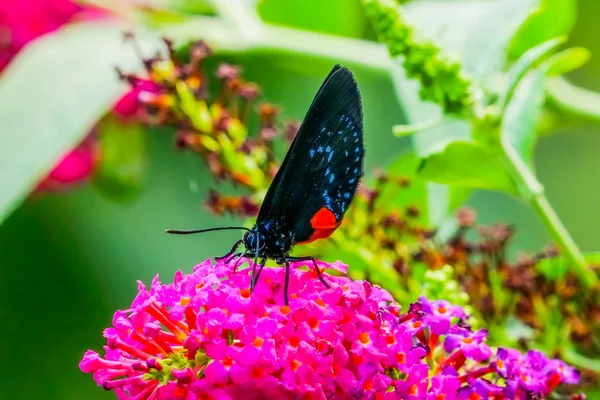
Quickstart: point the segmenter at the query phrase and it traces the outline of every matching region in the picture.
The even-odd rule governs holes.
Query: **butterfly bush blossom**
[[[149,289],[139,282],[139,292],[129,310],[115,312],[113,326],[103,332],[107,340],[104,355],[88,350],[79,366],[84,373],[92,373],[96,382],[105,389],[114,391],[119,399],[297,399],[405,399],[409,400],[496,399],[521,399],[544,398],[561,383],[576,384],[579,379],[578,371],[559,360],[549,359],[540,352],[532,351],[524,354],[512,349],[493,349],[486,345],[487,331],[470,329],[463,309],[444,300],[430,300],[422,296],[404,313],[388,292],[365,281],[353,281],[344,276],[325,275],[332,288],[326,288],[315,276],[316,272],[294,267],[290,277],[290,305],[283,305],[284,270],[280,268],[265,268],[253,293],[249,292],[251,268],[234,272],[230,264],[207,260],[194,268],[191,274],[176,273],[172,284],[161,284],[157,275]],[[327,264],[319,261],[319,267],[345,273],[347,267],[339,263]]]

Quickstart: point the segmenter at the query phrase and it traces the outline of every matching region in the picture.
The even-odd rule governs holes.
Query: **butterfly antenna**
[[[169,229],[165,231],[166,233],[173,234],[185,235],[192,234],[208,232],[212,231],[227,230],[241,230],[252,231],[248,228],[242,227],[215,227],[217,228],[213,228],[194,230],[183,230]]]

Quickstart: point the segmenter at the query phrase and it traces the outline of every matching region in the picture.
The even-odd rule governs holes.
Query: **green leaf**
[[[141,188],[147,165],[147,133],[145,128],[140,124],[122,121],[116,116],[110,115],[103,119],[97,128],[102,155],[100,165],[96,168],[92,177],[93,184],[102,194],[111,199],[121,201],[128,200],[135,196]]]
[[[531,167],[535,143],[537,138],[536,123],[541,114],[544,103],[544,87],[545,71],[541,69],[537,69],[532,71],[524,78],[520,82],[507,106],[503,116],[501,128],[502,142],[504,146],[512,146],[516,151],[525,163]]]
[[[566,41],[566,37],[562,37],[554,38],[543,43],[527,51],[510,69],[508,73],[507,84],[507,89],[502,95],[499,101],[500,107],[504,110],[508,102],[510,101],[515,89],[521,80],[531,69],[536,67],[544,58],[558,46]]]
[[[547,75],[554,76],[565,74],[581,67],[587,63],[591,57],[590,51],[581,47],[576,47],[574,48],[566,49],[550,57],[543,63],[547,71]]]
[[[419,176],[423,179],[458,187],[465,187],[475,189],[481,189],[496,190],[511,193],[517,193],[516,188],[511,178],[506,171],[503,164],[494,156],[486,151],[482,146],[475,142],[454,140],[450,142],[442,151],[428,155],[421,163]]]
[[[530,12],[533,6],[533,1],[529,0],[502,1],[485,2],[473,1],[442,1],[410,2],[403,7],[407,20],[418,29],[419,35],[435,38],[435,42],[447,55],[459,55],[466,73],[476,73],[484,75],[503,58],[505,47],[511,36],[521,22]],[[391,69],[395,90],[400,102],[405,109],[409,123],[444,118],[439,109],[432,105],[421,102],[418,93],[418,86],[407,80],[402,70],[394,64]],[[456,204],[465,200],[469,195],[470,189],[463,187],[450,187],[434,183],[427,183],[428,195],[427,199],[430,224],[437,226],[444,222]],[[454,138],[467,139],[471,138],[471,127],[468,121],[452,121],[441,126],[437,126],[412,137],[418,155],[422,157],[434,152],[439,143]]]
[[[435,39],[436,44],[441,44],[446,54],[459,54],[463,69],[473,76],[484,78],[503,61],[506,47],[519,27],[537,5],[538,0],[518,0],[468,1],[440,1],[410,2],[404,7],[406,11],[409,22],[414,23],[421,32]]]
[[[173,9],[183,13],[191,14],[212,15],[216,15],[216,12],[212,3],[212,1],[196,0],[191,1],[189,0],[167,0],[165,6],[166,9]]]
[[[0,120],[2,124],[2,133],[0,137],[0,180],[2,187],[0,194],[0,222],[6,218],[64,153],[81,141],[94,125],[127,88],[116,78],[115,65],[128,70],[139,67],[139,61],[130,47],[122,43],[122,26],[107,22],[88,22],[69,26],[52,34],[43,36],[23,49],[4,72],[0,80]],[[160,40],[152,40],[152,52],[157,52]]]
[[[467,28],[466,33],[467,37],[463,56],[467,70],[471,70],[474,75],[484,81],[497,69],[501,69],[506,59],[506,49],[508,44],[532,11],[537,0],[501,0],[491,2],[485,11],[474,17],[474,23]]]
[[[515,60],[519,58],[528,50],[552,38],[569,34],[576,23],[577,15],[577,0],[540,0],[538,8],[532,13],[529,16],[516,33],[512,39],[508,51],[508,55],[511,60]]]
[[[561,76],[549,77],[546,81],[546,88],[547,94],[550,100],[563,110],[580,116],[594,120],[600,120],[600,93],[588,90],[574,85]]]

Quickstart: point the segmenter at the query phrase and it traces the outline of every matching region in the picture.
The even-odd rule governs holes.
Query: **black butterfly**
[[[349,69],[336,64],[318,91],[282,164],[269,188],[259,212],[256,223],[252,229],[241,227],[224,227],[190,231],[168,230],[169,233],[188,234],[215,230],[238,229],[247,230],[242,239],[236,242],[230,252],[219,259],[242,258],[249,254],[255,258],[251,280],[251,292],[256,284],[267,259],[274,259],[279,264],[285,264],[286,270],[284,290],[284,301],[287,306],[290,262],[311,260],[321,282],[328,287],[313,257],[293,257],[289,255],[293,245],[307,243],[330,236],[338,227],[354,196],[363,172],[364,149],[363,138],[363,120],[360,94],[355,80]],[[245,244],[246,252],[233,254],[241,244]]]

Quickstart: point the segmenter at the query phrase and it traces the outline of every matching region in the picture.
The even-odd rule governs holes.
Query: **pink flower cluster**
[[[139,293],[128,311],[116,311],[112,327],[104,331],[107,342],[104,356],[88,350],[79,366],[83,372],[92,373],[97,383],[108,390],[114,390],[119,399],[405,399],[409,400],[496,399],[525,399],[547,396],[560,382],[573,383],[578,382],[578,372],[560,361],[548,359],[535,351],[524,355],[514,350],[500,349],[495,352],[485,344],[486,330],[472,331],[465,321],[464,310],[445,301],[430,301],[422,297],[403,314],[388,292],[365,281],[353,281],[346,277],[325,275],[332,288],[327,288],[309,271],[295,267],[290,276],[290,305],[283,305],[283,268],[265,268],[253,293],[249,292],[250,283],[249,268],[234,273],[231,265],[207,260],[194,268],[193,274],[176,273],[173,284],[161,284],[156,277],[149,290],[139,282]],[[346,266],[319,262],[319,266],[344,272]]]

